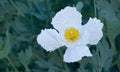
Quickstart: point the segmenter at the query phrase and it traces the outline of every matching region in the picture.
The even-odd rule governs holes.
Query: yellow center
[[[74,42],[77,41],[80,35],[79,31],[77,29],[73,28],[68,28],[70,29],[67,29],[64,35],[65,39],[70,42]]]

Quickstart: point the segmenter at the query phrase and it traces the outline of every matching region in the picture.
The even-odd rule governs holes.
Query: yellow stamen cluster
[[[70,29],[67,29],[64,35],[65,39],[70,42],[74,42],[77,41],[80,35],[79,31],[77,29],[73,28],[68,28]]]

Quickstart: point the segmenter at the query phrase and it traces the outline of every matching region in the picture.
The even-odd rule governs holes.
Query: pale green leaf
[[[112,63],[112,59],[113,55],[114,51],[113,53],[113,48],[110,48],[110,47],[106,39],[104,37],[101,41],[100,43],[99,41],[99,44],[97,46],[98,51],[97,52],[98,56],[97,54],[98,62],[98,63],[100,66],[101,67],[106,70],[108,70],[110,67]]]
[[[120,1],[119,0],[113,1],[115,0],[108,0],[110,1],[106,0],[97,0],[97,9],[99,10],[98,14],[99,12],[100,17],[104,18],[106,22],[106,23],[105,27],[106,25],[107,34],[112,44],[114,44],[115,37],[119,34],[120,34],[120,19],[118,18],[119,16],[117,15],[120,15],[116,13],[119,11],[120,3]]]

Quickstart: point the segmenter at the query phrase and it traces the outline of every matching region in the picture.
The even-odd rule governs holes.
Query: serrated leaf
[[[30,61],[30,59],[32,56],[32,52],[31,48],[27,49],[26,48],[25,52],[21,51],[18,55],[18,59],[20,60],[23,65],[28,65]]]
[[[107,39],[106,41],[104,37],[101,41],[102,42],[99,42],[98,46],[97,44],[98,53],[97,51],[98,55],[99,63],[100,67],[105,68],[103,69],[108,70],[110,67],[112,63],[113,52],[113,48],[110,48],[110,47],[107,42]]]
[[[16,1],[16,4],[19,9],[24,13],[26,13],[30,12],[30,8],[28,8],[26,4],[22,3],[23,2]]]
[[[11,44],[10,39],[10,35],[8,31],[6,33],[6,37],[5,46],[1,49],[0,50],[0,59],[5,58],[9,53],[11,49],[11,45],[10,42]]]
[[[106,25],[108,36],[109,38],[110,36],[112,44],[114,44],[115,37],[119,34],[120,34],[120,19],[116,16],[118,16],[116,12],[120,10],[119,9],[120,1],[116,0],[118,1],[111,0],[107,1],[109,0],[97,0],[96,3],[97,1],[97,6],[99,13],[100,17],[103,17],[106,21]]]
[[[30,72],[29,67],[28,69],[29,62],[30,64],[30,59],[32,56],[32,52],[31,48],[29,48],[25,50],[25,52],[22,51],[18,54],[18,58],[21,63],[22,63],[26,70],[26,72]]]

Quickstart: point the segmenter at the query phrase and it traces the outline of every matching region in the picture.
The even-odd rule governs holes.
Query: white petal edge
[[[64,62],[70,63],[71,62],[76,62],[82,59],[82,57],[87,56],[92,56],[92,54],[90,52],[89,48],[86,46],[79,46],[75,48],[67,48],[66,52],[65,50],[64,58]]]
[[[57,31],[53,29],[44,29],[46,30],[42,30],[40,34],[37,36],[37,40],[38,44],[39,44],[47,51],[53,51],[58,48],[62,46],[62,45],[59,41],[59,35]]]
[[[89,33],[89,44],[94,45],[98,43],[103,36],[102,27],[103,29],[103,23],[99,22],[101,21],[96,18],[90,18],[87,24],[85,26],[87,31],[88,29]]]
[[[55,28],[60,32],[60,31],[64,31],[62,30],[67,28],[66,27],[74,25],[80,26],[81,24],[81,19],[82,21],[81,17],[82,18],[81,12],[80,14],[75,7],[72,7],[68,6],[66,7],[60,11],[56,13],[56,15],[52,18],[52,22],[51,23],[54,27]]]

